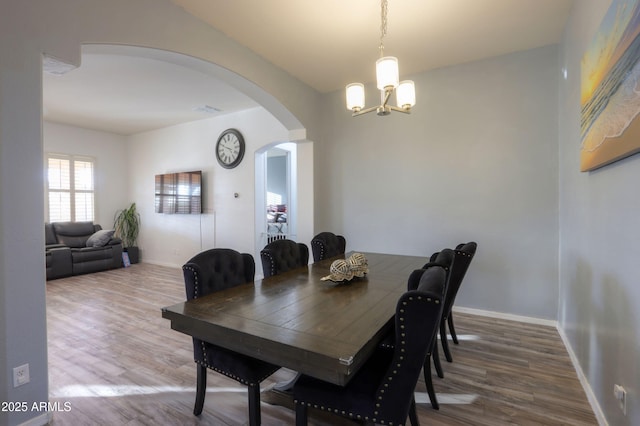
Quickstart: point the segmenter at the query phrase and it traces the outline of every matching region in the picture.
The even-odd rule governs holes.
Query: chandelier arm
[[[388,89],[387,87],[384,92],[385,95],[381,105],[379,106],[386,107],[393,89]]]
[[[401,112],[406,114],[410,114],[410,107],[404,108],[403,108],[390,105],[387,107],[394,111]]]
[[[378,107],[376,106],[368,108],[364,109],[363,109],[359,111],[355,112],[352,113],[352,117],[360,116],[370,112],[376,111]]]

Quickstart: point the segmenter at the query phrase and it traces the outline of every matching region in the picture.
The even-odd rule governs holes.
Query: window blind
[[[95,204],[94,183],[94,160],[89,158],[83,158],[59,154],[47,154],[47,187],[45,192],[47,199],[45,204],[48,208],[47,217],[48,222],[69,221],[93,221],[95,214],[94,208]]]

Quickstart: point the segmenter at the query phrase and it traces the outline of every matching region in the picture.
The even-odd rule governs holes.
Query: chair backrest
[[[413,271],[408,280],[408,290],[413,290],[417,289],[421,277],[425,269],[427,269],[433,266],[439,266],[444,268],[447,275],[447,280],[445,285],[445,289],[448,287],[449,279],[455,259],[455,254],[453,250],[446,248],[438,252],[434,253],[431,257],[429,262],[424,265],[421,269]]]
[[[182,267],[184,277],[187,300],[194,299],[218,291],[253,281],[255,274],[255,263],[253,258],[250,254],[238,252],[232,249],[220,248],[215,248],[200,253],[193,257]]]
[[[436,266],[423,270],[417,289],[408,291],[402,295],[397,303],[395,321],[395,344],[393,358],[377,389],[376,398],[378,405],[375,415],[378,420],[383,420],[389,424],[404,424],[406,420],[413,397],[414,391],[430,345],[436,335],[440,318],[442,313],[443,293],[447,275],[443,267]]]
[[[472,257],[473,257],[477,249],[477,243],[475,242],[468,242],[466,243],[461,243],[456,246],[456,250],[461,250],[467,252]]]
[[[459,244],[454,251],[455,258],[452,266],[446,293],[443,311],[443,319],[446,319],[449,315],[453,306],[457,294],[470,263],[474,256],[477,248],[477,243],[473,242]]]
[[[431,257],[431,261],[426,264],[420,269],[412,272],[409,278],[407,286],[408,290],[417,290],[422,283],[424,273],[431,268],[437,267],[444,269],[446,274],[445,283],[442,287],[437,289],[440,293],[442,300],[442,307],[444,308],[452,271],[454,267],[455,259],[455,254],[453,250],[446,248],[441,251],[436,253]],[[434,344],[437,336],[433,335],[431,343]],[[441,321],[440,318],[437,322],[436,327],[439,327]],[[430,344],[429,354],[432,348]],[[444,314],[444,309],[440,311]]]
[[[276,240],[266,245],[260,253],[264,277],[268,277],[286,272],[290,270],[308,265],[309,256],[309,252],[308,248],[305,244],[286,239],[281,240]]]
[[[311,246],[314,262],[316,262],[345,253],[346,244],[346,240],[343,236],[328,232],[321,232],[311,240]]]

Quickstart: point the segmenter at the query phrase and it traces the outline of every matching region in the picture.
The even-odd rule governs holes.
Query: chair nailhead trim
[[[384,425],[394,426],[394,423],[377,417],[380,413],[377,409],[381,407],[385,392],[393,380],[393,376],[398,374],[398,370],[393,370],[390,376],[386,377],[384,382],[378,392],[376,405],[375,403],[374,417],[364,416],[356,414],[335,408],[320,406],[319,408],[317,404],[302,401],[295,399],[294,403],[316,408],[329,412],[340,413],[349,417],[381,424]],[[406,341],[401,339],[400,343],[401,347],[400,350],[401,354],[398,356],[397,369],[401,368],[404,357],[402,354],[405,350]],[[430,298],[424,298],[430,303],[439,303],[438,300],[433,300]],[[422,296],[418,296],[417,300],[423,300]],[[407,305],[407,301],[403,301],[403,305]],[[400,336],[405,337],[404,331]],[[414,300],[414,298],[410,296],[409,300]],[[405,311],[399,310],[402,315]],[[399,320],[404,321],[404,317]]]
[[[269,252],[265,252],[265,254],[269,259],[271,266],[272,276],[275,275],[279,274],[278,273],[275,266],[275,260],[273,256]]]
[[[245,385],[250,386],[258,385],[264,380],[272,374],[267,374],[259,379],[257,383],[253,383],[243,379],[237,376],[220,369],[203,361],[196,361],[196,363],[221,374],[231,378]],[[193,273],[194,277],[194,299],[198,298],[199,288],[199,277],[194,268],[185,265],[185,269]],[[200,341],[204,360],[208,359],[207,355],[206,344],[204,341]]]
[[[315,240],[311,242],[313,243],[311,244],[317,245],[320,249],[320,255],[319,260],[324,260],[325,256],[324,255],[324,245],[322,242]]]
[[[472,257],[471,254],[463,251],[456,250],[455,253],[455,254],[463,256],[470,258]]]
[[[185,266],[184,269],[192,272],[194,276],[194,299],[198,298],[199,287],[199,283],[198,276],[196,273],[195,269],[189,266]]]

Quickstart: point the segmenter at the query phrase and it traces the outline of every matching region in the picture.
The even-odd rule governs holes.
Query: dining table
[[[424,257],[407,255],[361,252],[368,261],[368,271],[364,277],[356,277],[346,282],[336,282],[326,279],[330,274],[331,265],[335,260],[348,258],[353,252],[220,291],[201,297],[162,308],[162,317],[170,320],[172,329],[228,349],[338,385],[346,385],[393,327],[397,300],[407,289],[407,280],[412,271],[420,268],[429,260]]]

